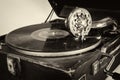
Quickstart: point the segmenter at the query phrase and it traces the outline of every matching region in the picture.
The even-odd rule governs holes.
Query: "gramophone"
[[[112,72],[119,64],[120,36],[120,30],[118,24],[118,18],[116,18],[119,12],[115,12],[117,11],[112,12],[113,9],[110,7],[106,7],[107,11],[102,9],[105,9],[101,7],[98,8],[98,5],[94,6],[95,5],[91,6],[91,3],[87,5],[87,1],[77,0],[65,0],[49,0],[50,3],[53,9],[51,10],[50,14],[44,23],[32,25],[30,25],[17,29],[7,34],[0,37],[0,73],[2,76],[1,75],[0,79],[7,80],[104,80],[106,77],[106,75],[116,75],[116,73],[112,73]],[[63,19],[48,20],[52,15],[54,11],[58,16],[62,18]],[[105,12],[103,11],[107,12],[103,15],[99,14]],[[114,13],[114,15],[110,15],[110,12]],[[100,13],[98,14],[99,11]]]

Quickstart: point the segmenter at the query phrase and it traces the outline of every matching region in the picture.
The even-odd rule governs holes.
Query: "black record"
[[[94,37],[88,38],[84,41],[79,40],[76,41],[73,35],[70,34],[67,30],[64,24],[54,23],[47,23],[45,24],[40,24],[27,26],[16,30],[9,33],[6,37],[6,42],[9,47],[19,52],[27,55],[38,56],[47,57],[66,56],[78,54],[80,54],[93,49],[99,45],[101,41],[100,39]]]

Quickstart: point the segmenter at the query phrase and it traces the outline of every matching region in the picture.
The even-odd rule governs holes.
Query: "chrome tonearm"
[[[100,20],[96,21],[93,21],[91,28],[103,28],[112,24],[115,26],[114,30],[116,30],[118,25],[116,21],[109,17],[107,17]]]

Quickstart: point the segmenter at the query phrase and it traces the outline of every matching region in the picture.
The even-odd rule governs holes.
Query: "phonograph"
[[[113,9],[109,4],[107,8],[101,7],[98,5],[87,4],[87,2],[82,0],[66,0],[60,1],[62,0],[49,0],[50,3],[53,8],[45,23],[31,25],[17,29],[7,34],[0,37],[0,76],[1,74],[0,79],[5,80],[103,80],[107,77],[105,76],[108,75],[113,76],[114,74],[119,76],[119,74],[111,72],[118,66],[120,61],[119,60],[120,54],[119,56],[120,48],[120,29],[118,19],[119,21],[119,11],[117,11],[117,8]],[[54,11],[58,16],[62,18],[63,19],[48,20],[52,15]]]

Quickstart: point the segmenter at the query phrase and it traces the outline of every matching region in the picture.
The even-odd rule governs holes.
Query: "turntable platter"
[[[40,24],[28,26],[18,29],[9,33],[6,37],[6,42],[8,46],[14,50],[15,50],[21,53],[22,54],[30,55],[35,56],[49,57],[64,56],[74,55],[83,53],[93,49],[99,45],[101,41],[102,40],[93,37],[86,39],[84,42],[80,41],[76,41],[72,35],[68,32],[64,24],[54,23],[56,24],[47,23],[45,24]]]

